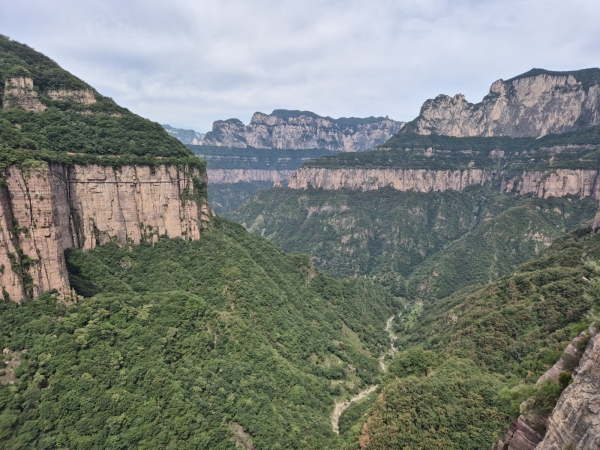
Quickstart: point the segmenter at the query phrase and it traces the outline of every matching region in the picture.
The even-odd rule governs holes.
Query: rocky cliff
[[[195,168],[155,167],[124,166],[119,169],[97,165],[81,166],[69,166],[38,161],[26,168],[10,166],[1,173],[2,185],[0,192],[0,281],[4,295],[15,301],[53,289],[65,292],[69,285],[63,251],[71,246],[89,249],[114,239],[122,245],[147,240],[156,240],[159,235],[189,239],[199,239],[202,230],[211,216],[202,188],[206,182],[205,175]]]
[[[40,102],[38,94],[34,89],[33,80],[28,77],[16,77],[6,80],[5,83],[2,99],[2,105],[4,110],[19,108],[29,111],[36,112],[43,112],[47,107]]]
[[[372,117],[364,119],[350,118],[333,119],[329,117],[322,117],[310,112],[302,111],[275,110],[272,114],[255,113],[248,125],[244,125],[240,120],[236,119],[214,122],[212,131],[207,133],[203,140],[203,145],[226,146],[244,148],[248,147],[282,149],[307,149],[320,148],[339,151],[365,151],[383,143],[400,130],[404,123],[381,117],[379,118]]]
[[[292,170],[270,170],[248,169],[209,169],[207,171],[208,179],[210,184],[219,184],[245,182],[262,181],[272,182],[277,185],[283,184],[287,185],[294,171]]]
[[[553,72],[540,69],[535,69],[507,81],[499,80],[493,83],[487,96],[479,103],[474,104],[467,101],[462,94],[451,97],[447,95],[441,95],[424,103],[418,117],[405,128],[421,134],[436,134],[459,137],[491,136],[535,137],[566,132],[600,124],[600,69],[595,68],[569,72]]]
[[[301,167],[291,177],[288,187],[296,189],[319,188],[327,190],[349,189],[366,191],[389,187],[401,191],[430,192],[461,191],[467,187],[492,182],[497,185],[501,192],[527,194],[532,193],[539,197],[560,197],[568,195],[576,195],[582,197],[591,197],[600,201],[600,180],[598,170],[570,169],[558,169],[546,171],[524,171],[518,174],[482,169],[444,170],[412,169],[365,169],[345,168],[341,169]]]
[[[591,332],[592,336],[580,361],[578,366],[573,374],[573,382],[564,391],[559,399],[549,420],[547,431],[542,442],[537,446],[535,450],[562,450],[566,449],[579,450],[600,449],[600,336],[595,328]]]

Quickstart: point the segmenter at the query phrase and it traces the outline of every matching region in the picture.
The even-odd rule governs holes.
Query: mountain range
[[[195,149],[218,173],[160,125],[133,114],[30,47],[0,36],[0,287],[0,346],[4,349],[0,371],[0,447],[5,448],[193,448],[482,449],[591,449],[600,446],[598,423],[600,268],[599,162],[598,69],[559,73],[536,69],[507,81],[498,80],[480,104],[469,104],[459,96],[427,100],[418,118],[404,125],[382,118],[336,120],[304,112],[282,110],[255,118],[248,126],[232,121],[219,122]],[[275,186],[252,195],[239,208],[240,194],[232,195],[228,215],[248,228],[215,215],[208,202],[212,176],[232,185],[246,181],[238,170],[251,170]],[[268,171],[290,172],[287,188]],[[354,137],[338,140],[338,130],[356,130]],[[382,138],[374,151],[346,152],[370,145]]]

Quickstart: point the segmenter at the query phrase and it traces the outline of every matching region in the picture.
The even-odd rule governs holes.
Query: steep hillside
[[[329,418],[334,400],[373,382],[379,372],[377,355],[389,345],[383,328],[386,319],[397,306],[393,298],[366,279],[336,280],[314,269],[306,255],[286,255],[265,240],[250,235],[238,225],[216,219],[213,230],[198,241],[162,238],[157,242],[121,248],[112,242],[86,252],[74,248],[66,256],[72,285],[80,295],[93,296],[67,308],[48,294],[20,305],[2,302],[0,340],[13,384],[0,383],[0,446],[5,449],[62,447],[75,448],[235,448],[236,438],[245,440],[256,448],[334,448],[338,439],[331,429]],[[20,365],[9,362],[18,354]]]
[[[596,200],[572,196],[563,198],[550,197],[546,199],[493,192],[486,186],[466,189],[462,192],[452,191],[437,193],[399,192],[390,188],[367,192],[347,190],[335,191],[335,196],[324,190],[269,189],[261,192],[230,216],[256,234],[266,237],[286,251],[300,251],[310,253],[316,265],[339,276],[369,275],[392,287],[395,294],[415,298],[442,298],[462,287],[472,284],[485,283],[510,272],[519,264],[533,257],[564,232],[592,221],[598,208]]]
[[[593,409],[596,401],[597,365],[592,356],[597,354],[597,338],[591,338],[595,328],[587,326],[597,318],[600,306],[600,273],[597,262],[600,257],[600,236],[587,229],[575,232],[557,240],[539,259],[523,265],[512,275],[479,289],[470,288],[434,304],[426,305],[415,322],[415,314],[405,314],[396,322],[397,344],[400,351],[390,365],[388,377],[383,383],[378,397],[347,433],[349,448],[378,449],[422,445],[426,448],[473,449],[489,448],[506,430],[506,417],[520,418],[533,431],[543,438],[549,425],[544,444],[540,448],[563,448],[570,443],[575,448],[587,448],[598,439],[593,422],[593,412],[583,406],[589,403]],[[572,340],[577,344],[563,360],[558,372],[535,383],[561,356]],[[578,424],[567,418],[572,411],[583,421]],[[531,448],[519,446],[515,439],[509,448]],[[568,388],[572,371],[575,382]]]
[[[484,136],[536,137],[567,132],[600,124],[600,69],[594,68],[568,72],[556,72],[539,69],[535,69],[505,81],[499,80],[492,84],[489,94],[479,103],[469,103],[461,93],[453,97],[440,95],[425,102],[418,117],[406,126],[405,131],[413,131],[423,135],[435,134],[459,137]]]
[[[4,82],[0,120],[0,275],[2,289],[0,343],[3,353],[0,369],[0,447],[4,449],[43,448],[217,448],[336,448],[341,442],[331,428],[330,415],[336,401],[344,400],[379,379],[378,355],[390,345],[384,323],[402,304],[385,289],[366,279],[337,280],[317,270],[306,255],[285,253],[233,223],[216,218],[208,208],[206,164],[160,127],[127,111],[25,45],[0,37],[0,73]]]
[[[386,141],[402,128],[404,123],[381,117],[355,118],[345,118],[333,119],[329,117],[323,117],[307,111],[274,110],[270,115],[258,112],[254,114],[249,124],[245,125],[238,119],[221,120],[214,123],[212,131],[207,133],[203,140],[203,145],[224,146],[243,148],[249,147],[258,148],[287,149],[313,149],[317,148],[335,151],[355,152],[368,150]]]
[[[211,214],[207,204],[205,163],[196,157],[182,144],[167,134],[160,125],[142,118],[117,105],[110,99],[102,96],[87,84],[60,68],[54,61],[24,45],[0,36],[0,76],[3,88],[0,115],[0,280],[3,298],[18,301],[52,289],[68,296],[69,286],[63,251],[72,246],[89,248],[114,239],[122,244],[156,239],[160,234],[198,240],[202,230],[209,226]]]
[[[340,153],[307,162],[293,173],[287,190],[273,189],[259,193],[229,217],[288,250],[309,252],[318,266],[339,275],[371,275],[390,284],[396,293],[411,297],[442,298],[459,288],[475,283],[484,283],[506,274],[550,244],[553,239],[568,230],[595,221],[595,226],[600,226],[597,203],[600,199],[599,162],[600,127],[592,127],[584,130],[539,138],[464,138],[400,133],[379,148],[367,153]]]

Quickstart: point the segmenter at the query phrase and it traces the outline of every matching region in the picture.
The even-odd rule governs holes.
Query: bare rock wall
[[[160,234],[192,240],[199,239],[203,228],[210,220],[211,213],[205,199],[194,201],[194,178],[206,183],[205,175],[194,169],[180,169],[173,167],[160,166],[153,169],[149,167],[127,166],[117,169],[98,165],[70,166],[41,163],[26,169],[11,166],[2,173],[3,185],[0,191],[0,280],[3,291],[14,301],[19,301],[28,295],[38,295],[42,292],[54,289],[63,292],[70,289],[63,251],[70,247],[91,249],[114,238],[122,245],[145,240],[155,241]]]

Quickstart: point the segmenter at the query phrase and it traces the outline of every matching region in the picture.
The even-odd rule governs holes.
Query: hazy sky
[[[45,53],[64,67],[132,111],[159,122],[208,132],[214,120],[236,117],[247,123],[254,111],[270,112],[278,108],[307,110],[334,117],[389,116],[400,121],[415,118],[423,101],[440,93],[463,93],[472,102],[480,101],[495,79],[507,79],[535,67],[561,71],[600,66],[600,1],[596,0],[396,0],[170,0],[101,0],[0,0],[0,33]]]

